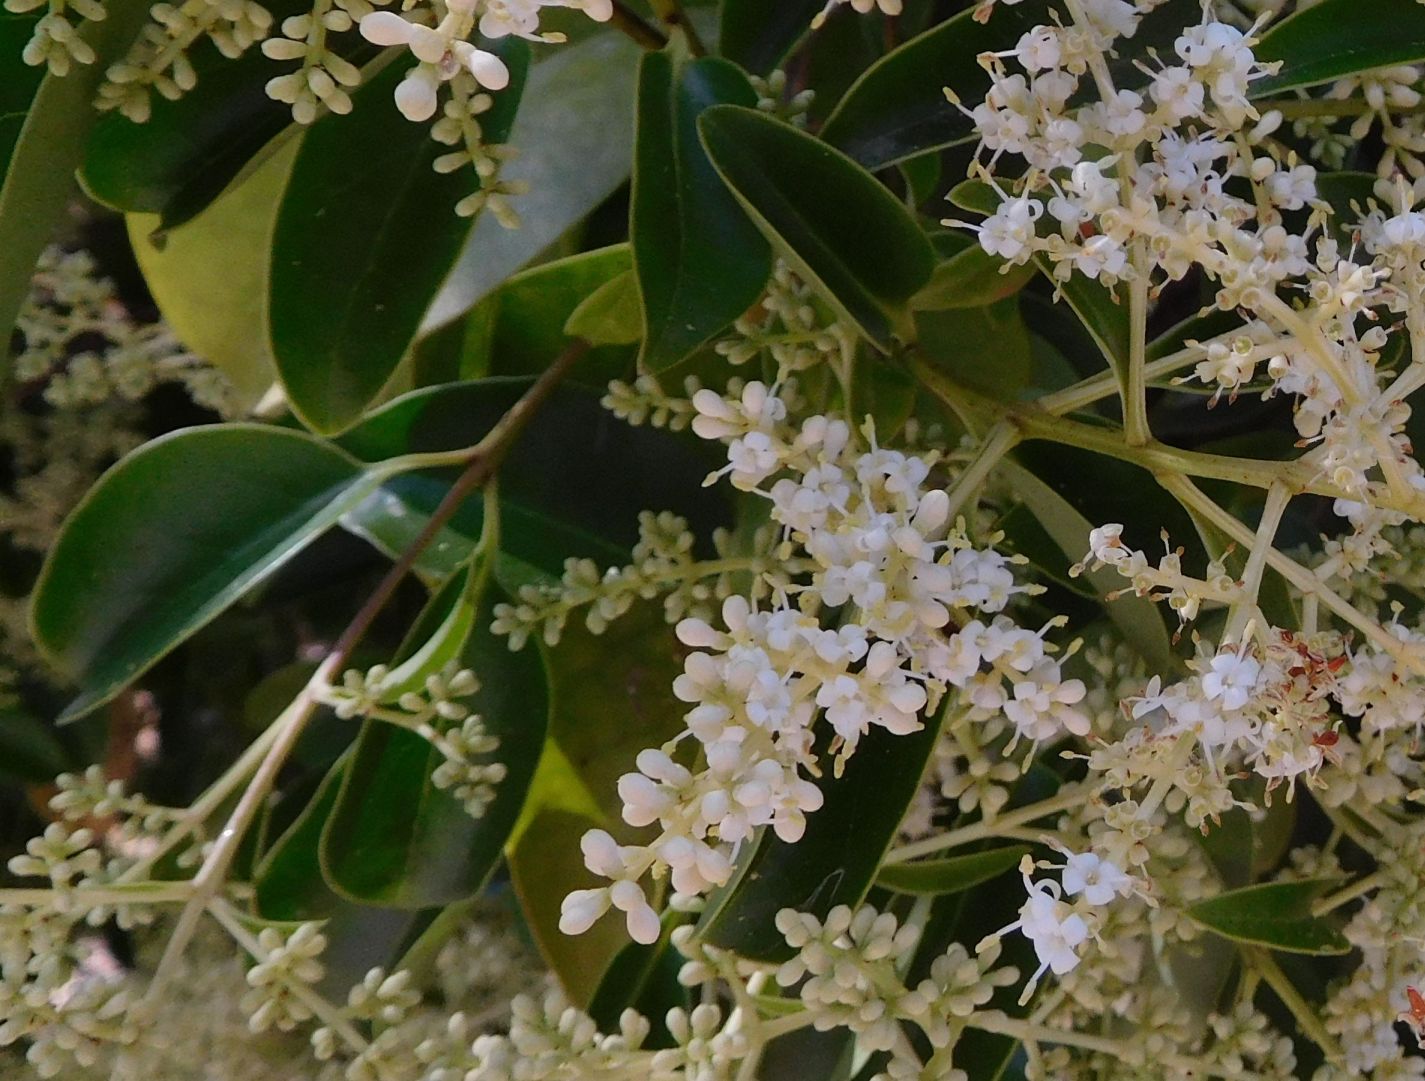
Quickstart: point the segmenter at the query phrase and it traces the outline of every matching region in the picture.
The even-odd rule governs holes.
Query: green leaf
[[[907,338],[912,330],[907,301],[929,280],[935,262],[931,246],[908,210],[867,172],[843,154],[811,136],[762,113],[734,106],[713,106],[698,121],[705,146],[720,174],[778,253],[848,322],[858,327],[877,348],[888,351],[893,332]]]
[[[164,318],[185,346],[220,370],[229,379],[241,404],[253,405],[276,380],[276,370],[265,328],[272,236],[281,195],[300,143],[300,137],[287,142],[246,179],[191,220],[158,236],[159,216],[151,214],[127,216],[130,243],[147,285]]]
[[[1262,946],[1287,952],[1317,955],[1337,955],[1349,952],[1351,947],[1336,921],[1311,916],[1312,903],[1341,883],[1337,878],[1318,878],[1250,886],[1231,891],[1190,906],[1187,911],[1191,918],[1211,931],[1236,942]]]
[[[50,725],[17,708],[2,708],[0,712],[0,775],[27,784],[46,784],[73,765],[73,758],[58,738]]]
[[[98,115],[93,106],[95,92],[109,65],[123,54],[148,16],[148,4],[139,0],[117,0],[109,6],[109,17],[99,22],[83,21],[78,34],[98,54],[93,64],[77,65],[62,78],[22,63],[20,54],[33,29],[34,19],[0,14],[0,253],[0,340],[7,340],[29,288],[32,269],[46,245],[50,243],[75,189],[74,174]]]
[[[178,226],[203,210],[238,178],[254,170],[261,161],[302,130],[292,122],[290,107],[269,97],[265,88],[274,73],[274,63],[254,46],[235,59],[222,56],[210,40],[200,39],[185,54],[194,67],[197,84],[175,101],[153,93],[151,117],[137,124],[116,110],[102,114],[89,141],[78,178],[89,196],[117,210],[161,215],[160,228]],[[356,34],[329,38],[325,46],[350,61],[362,63],[377,51]],[[279,0],[270,6],[277,21],[309,10],[300,0]]]
[[[788,907],[823,917],[838,904],[857,906],[870,889],[919,783],[939,733],[943,710],[916,732],[900,736],[876,727],[865,736],[839,778],[834,776],[829,756],[823,756],[820,786],[826,800],[821,808],[809,816],[805,835],[796,844],[787,844],[765,829],[755,844],[747,846],[730,883],[711,897],[698,925],[700,938],[711,945],[733,951],[745,958],[766,962],[781,961],[791,955],[774,923],[778,911]]]
[[[671,55],[662,52],[645,55],[640,70],[630,231],[644,314],[644,341],[640,365],[656,373],[676,365],[752,306],[772,273],[769,246],[719,178],[698,139],[697,120],[709,107],[722,103],[754,107],[758,98],[744,74],[726,60],[704,57],[677,68]]]
[[[477,597],[472,594],[481,587],[480,576],[467,567],[451,577],[431,601],[407,636],[411,646],[399,653],[383,683],[383,702],[396,702],[403,694],[420,691],[428,675],[439,672],[448,664],[460,658],[475,628]]]
[[[322,956],[324,974],[318,989],[338,1001],[375,966],[390,968],[433,917],[434,913],[361,905],[337,895],[326,884],[320,871],[319,848],[320,836],[335,806],[338,792],[350,759],[349,753],[333,766],[301,813],[265,854],[254,875],[257,914],[265,920],[287,922],[321,920],[328,945]]]
[[[567,557],[589,557],[606,564],[625,561],[638,538],[638,514],[646,509],[670,510],[687,518],[695,536],[705,537],[729,519],[725,493],[700,486],[711,465],[699,452],[702,447],[664,431],[622,424],[601,407],[595,394],[564,386],[552,395],[508,453],[500,472],[502,552],[557,577]],[[346,450],[365,461],[378,461],[406,453],[448,450],[475,445],[529,386],[528,380],[497,378],[414,391],[384,406],[339,441]],[[345,517],[342,524],[390,553],[399,552],[422,526],[450,485],[451,471],[402,476],[389,481]],[[481,526],[479,501],[471,500],[437,538],[418,566],[431,578],[442,578],[467,559]],[[513,585],[496,567],[505,585]]]
[[[424,338],[417,346],[413,364],[428,385],[489,376],[540,374],[570,345],[569,320],[591,295],[633,268],[630,245],[618,244],[541,263],[510,278],[462,316]],[[605,393],[610,380],[628,378],[634,367],[636,351],[627,344],[610,343],[593,348],[566,377],[566,384],[576,384]],[[633,278],[631,331],[636,341],[642,334],[641,304]]]
[[[998,876],[1017,866],[1023,856],[1029,852],[1029,846],[1011,846],[972,854],[927,861],[885,865],[876,876],[876,885],[896,892],[923,895],[944,895],[962,892]]]
[[[1094,588],[1106,613],[1134,649],[1160,674],[1177,671],[1179,664],[1161,614],[1153,602],[1124,589],[1126,580],[1109,566],[1096,569],[1086,569],[1081,577]],[[999,470],[1016,495],[1037,519],[1059,547],[1069,564],[1078,562],[1087,552],[1089,534],[1095,526],[1050,486],[1025,467],[1012,460],[1004,460]],[[1112,592],[1121,592],[1115,600],[1106,599]]]
[[[605,828],[624,844],[647,835],[622,823],[616,786],[619,776],[633,769],[635,756],[642,748],[659,746],[679,733],[686,708],[672,695],[672,682],[683,669],[677,644],[657,605],[642,605],[611,625],[602,636],[592,636],[581,626],[571,626],[558,646],[547,652],[552,694],[549,737],[523,817],[507,853],[511,876],[532,934],[543,956],[575,1003],[591,1002],[604,972],[630,941],[620,915],[608,914],[584,935],[571,937],[558,930],[560,904],[568,891],[600,884],[583,863],[578,840],[588,828]]]
[[[1010,297],[985,306],[916,312],[916,324],[920,352],[959,384],[1008,401],[1017,400],[1031,382],[1033,363],[1031,341],[1016,298]]]
[[[491,590],[480,602],[474,630],[460,658],[460,665],[476,672],[482,686],[465,704],[483,718],[487,731],[501,741],[490,757],[508,768],[483,816],[473,819],[452,793],[435,787],[430,777],[443,758],[420,735],[382,721],[365,722],[320,843],[323,871],[334,890],[355,900],[410,910],[452,903],[475,895],[489,877],[520,814],[544,744],[548,707],[545,675],[537,650],[510,653],[504,640],[489,631],[493,604],[505,598]]]
[[[570,337],[581,338],[595,345],[626,345],[638,342],[643,336],[641,304],[637,279],[632,270],[622,273],[601,285],[574,309],[564,325],[564,333]]]
[[[1118,302],[1107,288],[1096,280],[1075,274],[1066,281],[1060,281],[1053,276],[1053,265],[1043,254],[1035,255],[1034,264],[1054,285],[1058,296],[1063,298],[1093,339],[1100,351],[1121,380],[1125,379],[1131,350],[1131,333],[1127,303]],[[949,193],[951,201],[968,210],[987,215],[992,214],[1000,203],[999,194],[981,180],[964,181]]]
[[[977,21],[972,7],[903,44],[866,70],[841,100],[823,127],[821,136],[869,168],[877,169],[928,152],[977,138],[971,119],[945,100],[947,87],[971,107],[984,97],[990,82],[977,60],[981,53],[1010,49],[1024,33],[1045,20],[1047,5],[1041,0],[1021,4],[997,6],[989,22]]]
[[[1008,264],[985,252],[977,241],[962,242],[961,250],[936,265],[929,283],[911,300],[911,307],[919,312],[982,307],[1010,297],[1021,289],[1034,277],[1035,268],[1028,264],[1018,265]]]
[[[509,142],[520,154],[501,171],[504,179],[528,184],[529,191],[516,202],[524,224],[517,230],[503,229],[492,216],[482,216],[473,227],[456,264],[421,327],[425,332],[458,318],[574,228],[627,181],[630,173],[633,141],[633,101],[640,48],[618,32],[607,32],[555,49],[533,66]]]
[[[356,505],[372,485],[350,457],[303,433],[257,425],[233,424],[183,430],[150,442],[123,459],[100,479],[69,517],[45,563],[35,589],[31,618],[35,642],[45,656],[78,685],[80,693],[61,718],[73,719],[108,700],[180,642],[214,618]]]
[[[1253,51],[1259,63],[1282,62],[1279,72],[1251,84],[1251,96],[1257,98],[1299,87],[1320,83],[1376,68],[1425,60],[1425,6],[1394,0],[1323,0],[1278,23],[1262,36]]]
[[[719,43],[721,53],[752,73],[765,75],[771,72],[799,40],[809,33],[812,20],[825,6],[823,0],[778,0],[774,5],[762,0],[724,0],[722,5]]]
[[[409,122],[397,111],[391,94],[405,73],[404,65],[394,64],[353,93],[354,109],[349,117],[326,117],[305,134],[292,169],[274,229],[268,305],[269,333],[276,364],[294,411],[314,430],[330,433],[349,427],[376,398],[410,348],[424,316],[459,255],[472,222],[454,215],[455,204],[471,190],[472,169],[437,174],[431,164],[448,149],[430,138],[426,126]],[[501,143],[511,130],[528,60],[527,45],[502,46],[513,80],[479,122],[486,142]]]

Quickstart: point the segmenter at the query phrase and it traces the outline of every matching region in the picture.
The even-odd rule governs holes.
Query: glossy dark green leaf
[[[1003,400],[1016,401],[1031,381],[1033,363],[1030,337],[1021,314],[1017,298],[1012,297],[982,306],[916,312],[917,338],[920,352],[959,384]]]
[[[546,369],[570,343],[569,319],[593,294],[623,274],[632,272],[631,246],[618,244],[545,262],[509,278],[460,319],[418,344],[414,360],[431,384],[489,376],[536,375]],[[611,342],[590,351],[566,377],[566,382],[605,392],[610,379],[631,377],[637,350]],[[635,339],[642,334],[642,313],[634,282],[633,321]]]
[[[318,989],[336,1000],[345,1000],[347,991],[374,967],[390,968],[436,913],[361,905],[335,894],[324,881],[319,862],[320,836],[336,804],[337,795],[350,760],[348,754],[333,767],[295,821],[278,837],[259,864],[254,875],[257,913],[264,919],[285,922],[321,920],[328,945],[322,956],[324,975]]]
[[[461,317],[523,267],[547,252],[626,182],[631,170],[636,72],[642,50],[622,34],[612,29],[549,51],[531,68],[524,97],[508,141],[520,152],[502,171],[502,177],[529,185],[529,191],[515,202],[523,223],[518,230],[506,230],[490,215],[478,219],[457,262],[426,317],[422,330],[430,330]]]
[[[1425,6],[1394,0],[1323,0],[1276,24],[1264,34],[1253,50],[1258,62],[1282,62],[1276,74],[1252,83],[1251,94],[1257,98],[1294,88],[1335,80],[1344,76],[1384,66],[1412,63],[1425,59]]]
[[[18,708],[2,708],[0,712],[0,776],[30,784],[47,784],[74,764],[71,755],[60,741],[51,726]]]
[[[1057,293],[1068,305],[1091,336],[1112,369],[1124,379],[1130,353],[1130,328],[1126,296],[1117,298],[1100,282],[1077,274],[1063,282],[1053,277],[1053,265],[1041,255],[1035,257],[1035,265],[1054,283]],[[965,181],[952,190],[949,197],[955,205],[986,215],[993,213],[999,204],[999,196],[989,185],[979,181]],[[1040,227],[1048,229],[1047,222]]]
[[[911,306],[918,312],[981,307],[1009,297],[1016,293],[1034,277],[1035,268],[1029,265],[1015,265],[1007,264],[985,252],[977,241],[960,237],[956,252],[937,264],[929,282],[911,301]]]
[[[641,605],[596,638],[580,626],[570,626],[560,644],[547,652],[552,694],[549,737],[525,812],[508,854],[510,873],[529,927],[543,957],[573,1001],[587,1005],[594,997],[604,972],[631,942],[618,913],[608,914],[583,936],[567,936],[558,929],[560,906],[567,891],[600,884],[584,865],[578,841],[588,828],[605,828],[624,844],[644,835],[621,822],[617,778],[634,768],[635,755],[644,748],[660,746],[679,732],[686,707],[671,694],[672,680],[683,670],[678,646],[657,605]]]
[[[877,727],[864,737],[839,778],[834,777],[830,757],[822,761],[824,806],[809,816],[805,836],[795,844],[787,844],[765,830],[753,846],[747,846],[730,883],[711,898],[699,922],[699,937],[711,945],[731,950],[746,958],[769,962],[784,960],[791,954],[775,925],[776,913],[787,907],[824,917],[835,905],[858,905],[871,887],[919,783],[938,736],[942,714],[935,715],[917,732],[899,736]]]
[[[845,95],[822,128],[824,138],[869,168],[880,168],[926,152],[977,138],[972,120],[945,100],[947,87],[972,108],[989,89],[989,79],[977,60],[981,53],[1011,48],[1020,36],[1047,17],[1044,0],[1031,0],[1014,6],[998,5],[987,22],[976,21],[974,6],[900,46],[866,70]]]
[[[664,431],[627,425],[612,416],[591,392],[569,387],[559,389],[531,421],[500,467],[501,551],[556,577],[568,556],[588,557],[607,565],[625,560],[638,537],[638,514],[646,509],[670,510],[687,518],[696,537],[705,537],[729,519],[724,493],[700,485],[713,465],[696,444]],[[341,445],[362,460],[376,461],[415,451],[441,451],[474,445],[530,385],[527,380],[497,378],[415,391],[388,404],[340,439]],[[395,553],[414,536],[449,487],[451,471],[395,477],[348,514],[342,525]],[[443,577],[467,558],[480,529],[480,500],[470,500],[423,557],[419,566],[432,577]]]
[[[1341,932],[1338,920],[1311,916],[1312,903],[1341,883],[1337,878],[1318,878],[1250,886],[1230,891],[1190,906],[1187,911],[1191,918],[1208,929],[1231,940],[1287,952],[1320,955],[1344,954],[1350,951],[1350,944]]]
[[[644,313],[644,342],[639,362],[655,374],[678,363],[753,306],[772,272],[769,246],[721,180],[698,139],[697,121],[706,109],[719,103],[754,107],[758,98],[744,74],[726,60],[705,57],[679,66],[667,52],[647,53],[640,69],[630,232]]]
[[[198,83],[175,101],[153,93],[151,117],[138,124],[116,111],[102,115],[87,146],[79,178],[88,195],[120,211],[160,214],[160,228],[168,229],[192,218],[226,190],[232,181],[274,150],[279,134],[295,135],[300,129],[292,123],[290,107],[267,95],[265,86],[279,68],[257,46],[235,59],[222,56],[209,40],[200,40],[188,52]],[[355,34],[331,37],[326,46],[348,60],[360,64],[378,51]],[[271,10],[276,21],[309,10],[297,0],[278,0]]]
[[[0,340],[7,340],[29,287],[32,269],[45,246],[51,242],[75,189],[74,174],[98,115],[93,106],[94,96],[108,66],[121,56],[147,18],[149,5],[141,0],[119,0],[109,6],[109,17],[99,22],[82,21],[78,34],[96,51],[95,63],[75,66],[63,78],[46,72],[46,68],[24,64],[20,53],[31,34],[34,17],[0,13],[0,253]]]
[[[505,641],[490,632],[491,608],[503,596],[492,590],[479,602],[474,629],[460,659],[461,666],[475,670],[482,686],[465,704],[482,717],[488,732],[501,740],[491,759],[507,766],[506,776],[497,784],[495,798],[478,819],[471,816],[452,793],[435,787],[430,776],[443,759],[426,740],[407,730],[378,721],[365,722],[321,841],[322,868],[334,890],[353,899],[392,907],[417,909],[459,901],[477,893],[494,867],[519,816],[544,743],[548,711],[548,691],[539,652],[531,649],[511,654]]]
[[[910,212],[868,173],[845,155],[804,132],[757,111],[733,106],[715,106],[706,111],[699,122],[705,146],[720,174],[778,253],[846,320],[859,328],[876,347],[888,350],[893,333],[908,337],[912,330],[907,301],[928,282],[935,262],[931,246]]]
[[[602,285],[587,297],[570,315],[564,326],[565,334],[572,338],[581,338],[595,345],[628,345],[638,342],[643,336],[641,305],[637,279],[633,271],[626,271]]]
[[[754,74],[767,74],[773,70],[799,40],[809,33],[812,20],[825,6],[823,0],[778,0],[774,5],[762,0],[723,0],[719,44],[721,53]]]
[[[472,169],[437,174],[431,164],[448,149],[431,139],[426,126],[408,121],[397,111],[391,95],[405,72],[405,65],[393,64],[355,92],[352,115],[322,119],[302,139],[274,229],[268,307],[269,330],[275,361],[293,409],[315,431],[334,432],[352,424],[378,395],[411,346],[425,314],[460,253],[471,222],[454,214],[454,206],[472,189]],[[480,118],[486,142],[503,142],[513,122],[528,61],[526,44],[501,46],[512,75],[511,86],[497,95],[495,106]]]
[[[962,892],[1000,875],[1017,866],[1023,856],[1029,852],[1029,846],[1011,846],[977,853],[934,860],[885,865],[876,876],[876,884],[896,892],[923,895],[943,895]]]
[[[1093,587],[1107,614],[1128,642],[1157,672],[1167,673],[1179,667],[1162,614],[1153,602],[1124,589],[1124,579],[1111,568],[1102,567],[1096,570],[1086,569],[1081,577]],[[1048,484],[1019,463],[1010,460],[1002,463],[1001,472],[1014,493],[1037,519],[1059,547],[1067,564],[1077,563],[1088,552],[1088,537],[1095,524],[1091,522]],[[1110,593],[1118,593],[1116,599],[1108,600]]]
[[[64,714],[69,720],[108,700],[186,637],[207,623],[356,505],[372,485],[358,464],[340,451],[302,433],[260,425],[234,424],[184,430],[148,443],[107,472],[72,513],[48,557],[37,583],[31,615],[35,642],[47,658],[78,686],[79,696]]]

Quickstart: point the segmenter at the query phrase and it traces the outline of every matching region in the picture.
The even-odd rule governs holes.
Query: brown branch
[[[667,37],[645,21],[621,0],[613,0],[613,7],[610,22],[614,27],[620,30],[643,48],[652,51],[662,50],[668,43]]]

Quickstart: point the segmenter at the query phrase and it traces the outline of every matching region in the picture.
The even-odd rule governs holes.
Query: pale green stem
[[[304,982],[297,980],[284,980],[284,986],[291,994],[309,1008],[315,1018],[338,1035],[358,1054],[368,1049],[369,1043],[339,1009]],[[218,901],[210,906],[211,915],[254,960],[260,963],[268,960],[268,954],[256,936],[243,925],[236,912],[224,902]]]
[[[48,906],[61,899],[69,912],[76,909],[87,910],[104,906],[144,904],[174,904],[187,902],[193,893],[191,882],[184,881],[171,883],[142,883],[131,886],[79,887],[73,889],[29,888],[0,889],[0,907],[11,905],[37,907]]]
[[[1303,1032],[1318,1046],[1329,1061],[1339,1065],[1342,1060],[1341,1050],[1313,1008],[1304,999],[1268,951],[1259,947],[1243,946],[1242,953],[1245,960],[1264,980],[1290,1012]]]
[[[1263,114],[1272,110],[1278,111],[1287,119],[1296,119],[1318,117],[1353,117],[1377,111],[1363,97],[1349,97],[1341,99],[1321,98],[1300,98],[1255,102],[1257,109]],[[1393,116],[1417,115],[1425,112],[1425,101],[1412,106],[1392,106],[1387,111]]]
[[[1116,373],[1106,372],[1036,399],[1035,404],[1047,414],[1057,415],[1075,411],[1118,392],[1119,382]],[[1190,346],[1157,360],[1145,363],[1143,368],[1144,380],[1148,382],[1173,374],[1202,360],[1207,354],[1204,346]]]
[[[1009,1017],[996,1011],[972,1014],[964,1023],[980,1030],[1007,1036],[1029,1043],[1075,1047],[1112,1056],[1122,1062],[1142,1064],[1145,1048],[1129,1041],[1055,1028]],[[1264,1081],[1260,1075],[1241,1070],[1229,1071],[1225,1068],[1214,1068],[1201,1058],[1154,1050],[1152,1056],[1155,1062],[1184,1071],[1190,1076],[1230,1078],[1234,1081]]]
[[[1317,901],[1311,908],[1311,915],[1318,918],[1384,884],[1389,876],[1383,868],[1359,879],[1350,885]]]
[[[1148,262],[1144,257],[1144,241],[1140,239],[1133,243],[1133,258],[1134,276],[1130,284],[1129,307],[1130,337],[1130,351],[1123,405],[1124,441],[1131,447],[1143,446],[1151,439],[1146,402],[1146,337],[1149,279]]]
[[[1255,611],[1268,555],[1273,549],[1275,536],[1292,494],[1282,485],[1273,485],[1268,492],[1258,529],[1252,544],[1242,579],[1242,597],[1231,607],[1223,641],[1235,641],[1241,636]]]
[[[1089,791],[1081,788],[1002,814],[990,821],[982,821],[891,849],[884,862],[888,864],[908,862],[920,857],[997,836],[1003,830],[1022,826],[1037,819],[1085,805],[1090,795]]]
[[[949,509],[946,516],[952,522],[959,511],[981,487],[994,468],[1019,441],[1019,433],[1012,424],[1002,421],[989,430],[974,457],[966,466],[949,493]]]
[[[1387,632],[1374,620],[1365,615],[1325,585],[1315,573],[1274,548],[1267,553],[1268,565],[1304,594],[1315,595],[1319,603],[1362,632],[1376,645],[1413,671],[1425,671],[1425,656],[1411,653],[1404,642]],[[1185,505],[1199,512],[1231,538],[1244,545],[1252,545],[1255,537],[1243,524],[1216,504],[1183,476],[1159,475],[1159,482]]]
[[[334,652],[323,663],[275,723],[276,735],[239,801],[208,852],[192,883],[191,896],[180,914],[153,976],[146,997],[151,1001],[157,998],[165,982],[173,973],[194,932],[204,910],[210,907],[222,885],[240,844],[271,790],[281,769],[320,703],[318,691],[330,681],[340,657]]]

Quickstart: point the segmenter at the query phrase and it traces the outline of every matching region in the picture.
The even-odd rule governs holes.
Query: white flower
[[[1238,710],[1245,706],[1251,698],[1262,666],[1244,651],[1234,652],[1229,650],[1219,653],[1211,659],[1209,671],[1202,676],[1203,692],[1209,700],[1219,701],[1225,710]]]

